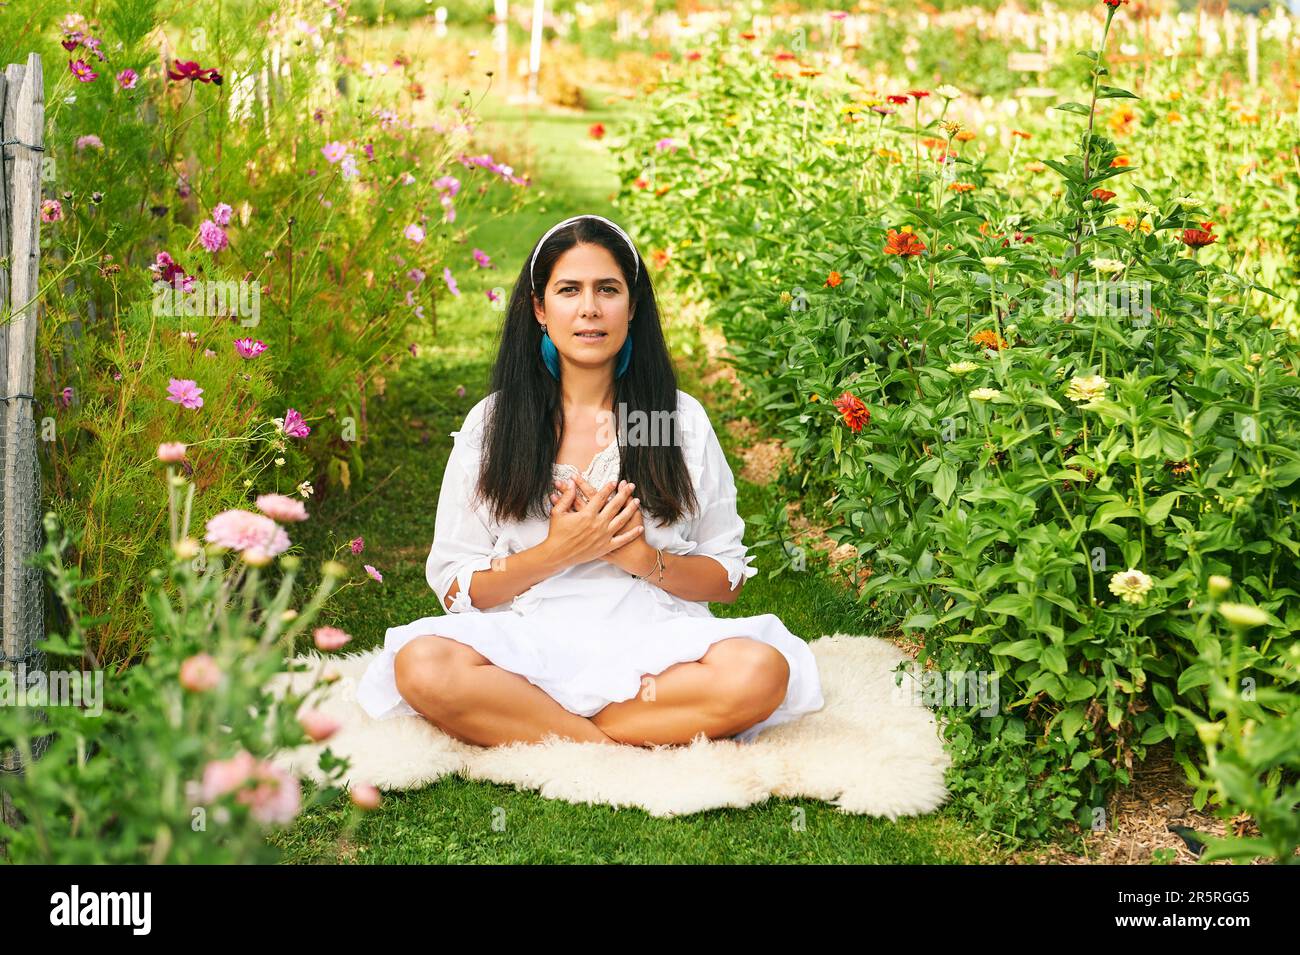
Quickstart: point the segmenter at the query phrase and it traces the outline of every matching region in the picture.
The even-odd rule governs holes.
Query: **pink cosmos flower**
[[[336,718],[318,710],[305,710],[299,714],[298,719],[309,738],[316,742],[322,742],[330,738],[342,727],[342,723]]]
[[[360,554],[364,548],[364,541],[363,537],[359,536],[350,541],[350,545],[351,553],[355,555]]]
[[[217,205],[213,210],[212,215],[212,220],[219,226],[225,227],[229,225],[233,210],[229,204],[222,202]]]
[[[212,220],[206,220],[200,225],[198,237],[201,245],[208,251],[212,253],[218,252],[228,246],[228,238],[224,230]]]
[[[405,229],[403,233],[404,237],[417,244],[422,242],[425,237],[425,232],[423,228],[417,224],[410,224]]]
[[[221,85],[223,80],[222,75],[214,68],[201,68],[196,61],[186,61],[174,60],[174,67],[168,69],[168,77],[174,81],[190,80]]]
[[[434,181],[433,185],[435,189],[448,193],[451,197],[455,197],[459,192],[461,185],[460,181],[456,177],[450,176],[444,176]]]
[[[458,296],[461,294],[451,271],[449,267],[444,267],[443,274],[444,280],[452,294]]]
[[[368,575],[379,582],[383,581],[382,575],[376,568],[368,564],[363,565],[363,566]]]
[[[336,163],[343,159],[347,154],[347,147],[343,142],[333,141],[326,144],[322,149],[322,153],[327,161],[332,164]]]
[[[250,337],[244,337],[233,340],[237,352],[240,356],[246,359],[255,358],[267,349],[267,345],[261,340],[254,339]]]
[[[501,296],[495,289],[486,289],[485,293],[489,300],[493,302],[500,300]]]
[[[63,220],[63,212],[61,204],[58,200],[50,199],[42,201],[40,213],[41,222],[51,223]]]
[[[416,284],[423,282],[426,277],[426,273],[422,270],[418,268],[414,268],[407,272],[408,278]]]
[[[187,379],[179,379],[171,378],[169,382],[167,399],[188,409],[196,409],[202,407],[203,403],[201,396],[203,389],[198,387],[196,381]]]
[[[255,549],[264,552],[267,557],[274,557],[288,549],[290,542],[286,532],[270,517],[239,509],[229,509],[218,514],[207,522],[205,541],[236,551]]]
[[[658,140],[656,146],[660,151],[675,150],[677,147],[673,139],[668,137]]]
[[[138,81],[138,74],[132,69],[128,68],[120,72],[116,78],[119,87],[124,90],[135,89]]]
[[[302,502],[296,499],[281,494],[264,494],[257,497],[255,503],[260,511],[274,520],[281,523],[302,521],[307,519],[308,515]]]
[[[88,148],[103,149],[104,145],[100,137],[94,134],[88,134],[78,138],[75,142],[75,147],[76,151],[81,152]]]
[[[291,437],[304,438],[310,433],[310,428],[296,409],[288,408],[284,417],[282,427],[283,432]]]
[[[81,82],[90,82],[97,78],[99,74],[95,73],[87,62],[81,58],[74,61],[69,60],[69,71]]]
[[[157,456],[160,461],[166,463],[178,463],[184,460],[186,449],[186,445],[181,442],[165,442],[158,445]]]
[[[183,688],[191,692],[201,693],[215,688],[220,684],[222,672],[215,658],[205,652],[186,659],[181,665],[179,677],[179,681]]]
[[[329,626],[322,626],[314,630],[314,643],[319,650],[328,652],[340,649],[352,640],[351,636],[341,629]]]
[[[490,256],[481,249],[475,248],[473,251],[473,256],[477,264],[483,268],[491,268],[492,264]]]
[[[373,144],[368,143],[363,145],[362,149],[368,160],[374,161],[374,149]]]
[[[62,389],[60,397],[62,406],[66,408],[71,406],[73,395],[73,389],[70,385]]]
[[[359,170],[354,157],[350,155],[344,157],[340,164],[340,175],[343,180],[351,180],[359,177]]]
[[[456,210],[453,201],[449,195],[445,193],[440,196],[440,202],[444,209],[444,221],[449,223],[455,221],[456,217]]]

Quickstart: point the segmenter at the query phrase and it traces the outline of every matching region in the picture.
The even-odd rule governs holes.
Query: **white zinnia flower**
[[[1113,575],[1109,583],[1109,588],[1111,592],[1126,602],[1137,604],[1144,602],[1146,593],[1150,591],[1154,585],[1152,578],[1134,567],[1127,570]]]
[[[945,84],[935,88],[934,92],[938,95],[949,100],[954,100],[961,97],[962,94],[960,90],[949,84]]]
[[[974,389],[969,392],[969,398],[981,401],[991,401],[1003,393],[999,389],[984,387]]]
[[[1092,258],[1090,263],[1094,269],[1100,272],[1111,273],[1117,273],[1123,271],[1125,267],[1124,263],[1117,259],[1102,257]]]
[[[1073,376],[1065,392],[1065,396],[1077,402],[1091,402],[1104,397],[1105,390],[1109,387],[1109,383],[1104,377],[1097,375]]]

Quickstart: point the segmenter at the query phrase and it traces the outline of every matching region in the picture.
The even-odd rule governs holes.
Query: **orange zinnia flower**
[[[846,391],[834,401],[834,405],[841,413],[843,419],[850,429],[855,432],[860,432],[863,426],[870,421],[870,412],[862,401],[851,393]]]
[[[957,133],[954,137],[958,142],[967,142],[972,140],[977,137],[973,131],[965,130]]]
[[[1116,156],[1109,164],[1111,168],[1124,167],[1128,167],[1131,165],[1129,157],[1120,155],[1122,156]]]
[[[897,255],[905,258],[918,255],[927,249],[917,236],[910,232],[900,232],[889,228],[884,249],[885,254]]]
[[[1218,237],[1212,233],[1214,222],[1201,222],[1201,228],[1186,228],[1181,232],[1180,240],[1190,247],[1197,248],[1211,244],[1216,241]]]
[[[955,182],[949,186],[949,190],[959,193],[964,193],[969,192],[975,189],[974,185],[969,183]]]
[[[975,333],[971,338],[972,342],[983,347],[996,350],[1001,350],[1008,347],[1007,342],[993,330],[982,330]]]
[[[1108,201],[1116,196],[1115,192],[1098,187],[1091,191],[1091,197],[1103,202]]]
[[[1012,136],[1022,138],[1027,140],[1032,138],[1032,134],[1018,129],[1014,129],[1010,132]]]
[[[842,275],[837,271],[832,270],[824,284],[825,286],[836,287],[840,285],[842,281]]]

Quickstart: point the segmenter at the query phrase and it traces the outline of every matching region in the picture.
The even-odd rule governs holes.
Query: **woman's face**
[[[543,308],[535,305],[535,314],[539,324],[547,325],[547,332],[563,359],[576,366],[595,367],[613,363],[628,334],[630,291],[615,258],[603,246],[579,243],[561,255],[556,263],[544,292]]]

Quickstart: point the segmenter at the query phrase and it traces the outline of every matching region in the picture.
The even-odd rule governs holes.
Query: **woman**
[[[485,746],[557,736],[579,741],[644,745],[689,743],[699,735],[749,742],[762,731],[824,706],[814,655],[773,613],[725,620],[711,616],[708,601],[734,602],[745,579],[757,573],[744,546],[733,477],[702,404],[677,388],[649,276],[628,234],[601,216],[565,219],[542,236],[512,291],[489,395],[472,407],[458,433],[443,477],[426,577],[448,612],[388,629],[383,650],[362,677],[357,700],[373,718],[419,714],[461,741]]]

